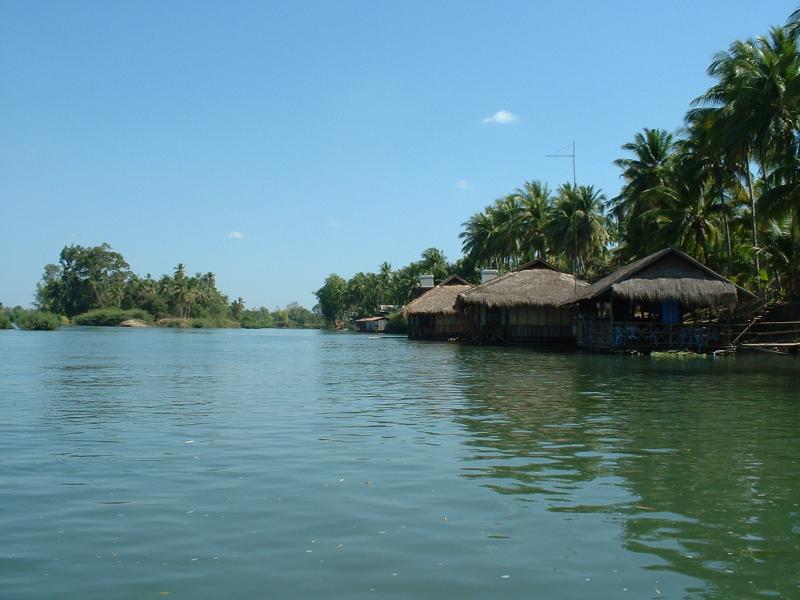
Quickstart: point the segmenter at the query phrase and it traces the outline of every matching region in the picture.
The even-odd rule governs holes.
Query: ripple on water
[[[684,362],[465,347],[309,331],[138,331],[68,328],[49,336],[0,331],[0,378],[7,393],[0,397],[0,539],[0,577],[10,598],[50,598],[54,588],[69,597],[261,597],[266,589],[276,596],[351,597],[382,595],[437,597],[620,597],[792,597],[798,588],[798,435],[797,364],[748,359]]]

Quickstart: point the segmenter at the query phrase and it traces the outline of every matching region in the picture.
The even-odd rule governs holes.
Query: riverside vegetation
[[[674,134],[662,129],[645,128],[621,147],[627,154],[613,163],[621,169],[622,189],[613,199],[591,185],[564,184],[553,193],[542,181],[528,181],[465,221],[461,235],[463,256],[452,264],[437,248],[426,249],[420,261],[395,271],[385,262],[376,273],[358,273],[348,280],[332,273],[316,293],[323,317],[330,324],[375,312],[380,304],[405,304],[420,272],[432,273],[438,281],[452,274],[477,283],[479,266],[509,270],[535,258],[545,259],[590,281],[601,277],[625,264],[669,245],[686,251],[728,278],[772,301],[800,297],[800,51],[800,8],[790,16],[785,26],[774,27],[765,35],[732,43],[727,51],[717,53],[707,71],[714,85],[690,103],[683,128]]]
[[[132,272],[124,257],[107,243],[92,247],[73,245],[64,247],[60,254],[58,263],[45,265],[43,276],[36,289],[35,310],[0,307],[0,329],[16,326],[21,329],[52,330],[64,324],[116,326],[131,319],[143,324],[173,327],[318,328],[323,322],[318,314],[294,303],[273,311],[266,308],[247,309],[241,296],[233,301],[217,289],[214,273],[188,275],[183,264],[178,264],[172,274],[155,279],[148,274],[142,278]]]

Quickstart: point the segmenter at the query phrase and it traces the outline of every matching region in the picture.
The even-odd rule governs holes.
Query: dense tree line
[[[387,261],[380,265],[377,273],[357,273],[347,281],[335,273],[327,277],[322,287],[316,291],[320,313],[329,325],[343,325],[354,317],[372,315],[378,310],[380,305],[392,305],[401,306],[407,302],[411,291],[417,284],[419,275],[426,273],[433,274],[437,282],[452,274],[456,274],[472,279],[476,270],[476,264],[466,256],[455,263],[449,263],[443,252],[436,248],[429,248],[423,252],[419,260],[394,271]]]
[[[510,194],[499,199],[482,211],[472,216],[463,225],[464,229],[460,235],[464,252],[474,263],[503,270],[512,269],[535,258],[544,258],[582,274],[595,271],[610,260],[609,242],[613,225],[605,214],[606,198],[602,192],[590,186],[562,185],[554,195],[546,185],[538,181],[530,181]]]
[[[624,182],[620,194],[611,199],[590,187],[562,185],[554,195],[540,182],[530,182],[469,219],[461,236],[465,253],[477,262],[507,268],[533,256],[547,257],[583,276],[594,277],[617,265],[671,245],[685,250],[741,284],[764,290],[774,297],[798,296],[800,289],[798,274],[800,251],[800,57],[798,50],[799,9],[784,27],[773,27],[767,35],[733,43],[728,50],[717,54],[708,69],[714,85],[691,103],[682,129],[677,132],[646,128],[621,147],[628,155],[615,161]]]
[[[622,189],[612,199],[590,185],[563,184],[553,192],[541,181],[529,181],[467,219],[460,235],[464,257],[452,266],[442,260],[436,280],[454,272],[474,280],[477,265],[507,270],[536,257],[544,258],[591,281],[628,262],[667,246],[680,248],[739,283],[772,298],[800,297],[800,51],[800,8],[791,15],[786,26],[773,27],[766,35],[732,43],[727,51],[717,53],[707,71],[714,84],[690,104],[683,127],[676,132],[646,127],[622,147],[626,155],[613,163],[621,169]],[[379,303],[405,303],[413,283],[406,275],[433,268],[416,263],[396,273],[394,287],[381,282],[392,281],[391,273],[359,274],[349,281],[332,274],[317,293],[328,323],[348,315],[369,313]]]
[[[190,275],[182,263],[177,265],[172,274],[166,274],[157,279],[148,274],[142,277],[132,272],[124,257],[107,243],[92,247],[73,245],[64,247],[60,254],[58,263],[45,265],[43,276],[36,289],[36,305],[40,312],[63,316],[78,324],[97,325],[114,325],[131,318],[172,326],[261,328],[266,327],[318,327],[323,322],[318,314],[293,303],[284,308],[270,311],[266,308],[247,309],[243,298],[231,302],[227,296],[217,289],[215,275],[209,272]],[[20,318],[13,320],[13,314],[23,314],[16,310],[6,311],[6,318],[21,327]]]

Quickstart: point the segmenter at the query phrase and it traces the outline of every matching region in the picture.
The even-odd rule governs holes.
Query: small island
[[[35,309],[5,308],[0,303],[0,329],[13,327],[32,330],[53,330],[68,324],[94,326],[201,328],[294,328],[309,329],[323,326],[321,315],[295,303],[271,311],[267,308],[247,309],[241,296],[232,301],[217,288],[215,274],[210,272],[189,275],[184,264],[179,263],[171,274],[164,275],[157,279],[148,274],[142,277],[133,272],[121,253],[115,251],[107,242],[93,248],[76,245],[64,246],[57,263],[46,265],[35,293]]]

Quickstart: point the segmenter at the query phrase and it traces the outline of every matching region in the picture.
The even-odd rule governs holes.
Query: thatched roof
[[[523,306],[544,307],[548,306],[553,307],[574,301],[576,292],[589,285],[585,282],[578,280],[571,275],[562,272],[543,260],[536,260],[502,276],[475,287],[460,294],[459,301],[465,304],[482,305],[492,308],[498,307],[505,308]]]
[[[649,301],[676,300],[689,307],[735,306],[740,295],[753,297],[750,293],[683,252],[672,248],[667,248],[636,261],[618,270],[578,293],[577,300],[583,300],[595,298],[611,290],[614,295],[633,300]]]
[[[455,305],[459,294],[468,290],[474,286],[457,276],[451,276],[426,292],[422,295],[411,302],[403,309],[403,314],[406,316],[417,314],[454,314],[458,312]]]

